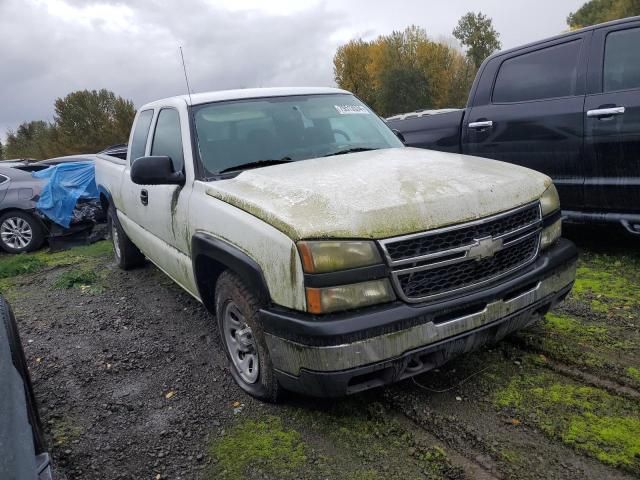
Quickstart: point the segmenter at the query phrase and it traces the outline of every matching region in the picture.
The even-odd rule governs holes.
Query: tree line
[[[640,0],[592,0],[587,2],[579,9],[575,12],[570,14],[567,19],[567,23],[571,29],[577,29],[605,22],[622,18],[640,15]]]
[[[336,82],[339,86],[356,94],[382,116],[427,108],[460,107],[466,103],[468,91],[478,69],[484,58],[500,48],[499,35],[493,27],[491,19],[480,13],[469,13],[462,17],[453,32],[453,36],[468,49],[465,56],[453,42],[433,41],[422,27],[411,26],[402,31],[396,31],[369,41],[355,39],[339,47],[334,57],[334,73]]]
[[[82,153],[95,153],[113,144],[126,143],[136,111],[133,102],[118,96],[106,89],[98,90],[87,90],[72,92],[65,97],[56,99],[54,106],[55,114],[53,122],[40,120],[24,122],[14,131],[8,131],[6,145],[0,144],[0,159],[14,159],[23,158],[42,159]]]

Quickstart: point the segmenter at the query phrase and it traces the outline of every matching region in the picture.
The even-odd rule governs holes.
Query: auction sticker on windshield
[[[339,114],[343,115],[348,114],[370,114],[369,110],[363,105],[334,105],[335,109],[337,110]]]

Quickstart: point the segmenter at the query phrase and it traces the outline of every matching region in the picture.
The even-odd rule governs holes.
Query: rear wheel
[[[280,395],[281,389],[276,379],[260,322],[258,316],[260,301],[232,271],[226,271],[221,274],[216,286],[216,314],[219,333],[229,361],[231,373],[234,379],[245,392],[263,401],[276,402]]]
[[[108,220],[109,228],[114,250],[114,255],[116,262],[121,269],[128,270],[143,265],[145,258],[141,252],[128,237],[122,228],[117,217],[115,208],[111,206],[108,212]]]
[[[44,229],[42,224],[37,218],[30,214],[25,212],[16,210],[3,214],[0,218],[0,247],[7,252],[12,253],[30,252],[40,248],[45,239]]]

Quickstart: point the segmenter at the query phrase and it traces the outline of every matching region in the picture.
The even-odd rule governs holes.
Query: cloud
[[[339,17],[320,4],[286,15],[258,10],[223,9],[203,0],[191,1],[188,8],[173,2],[141,0],[125,4],[115,1],[93,3],[57,0],[47,2],[12,0],[0,0],[0,86],[0,132],[15,127],[23,121],[38,119],[53,120],[53,100],[75,90],[106,88],[134,101],[139,106],[151,100],[183,93],[186,89],[178,47],[183,46],[192,89],[202,91],[260,86],[291,85],[333,85],[332,57],[337,45],[329,38],[341,25]]]
[[[559,33],[566,29],[565,18],[570,11],[575,11],[584,0],[550,0],[526,1],[482,0],[473,4],[466,0],[431,1],[403,0],[394,4],[380,0],[184,0],[180,1],[152,0],[0,0],[0,140],[7,128],[15,128],[23,121],[40,119],[53,120],[53,101],[75,90],[107,88],[140,106],[149,101],[182,93],[186,91],[178,47],[183,46],[192,88],[197,91],[244,87],[333,84],[332,58],[338,45],[356,37],[371,38],[414,24],[424,27],[433,39],[448,39],[458,19],[469,10],[480,10],[492,18],[506,48]]]

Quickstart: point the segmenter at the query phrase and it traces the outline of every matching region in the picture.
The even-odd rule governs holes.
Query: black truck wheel
[[[247,288],[237,275],[230,271],[225,271],[220,276],[217,282],[215,295],[216,315],[219,332],[226,353],[229,360],[231,373],[234,379],[245,392],[261,400],[276,403],[280,395],[281,389],[275,377],[272,364],[258,316],[260,305],[258,298]]]

